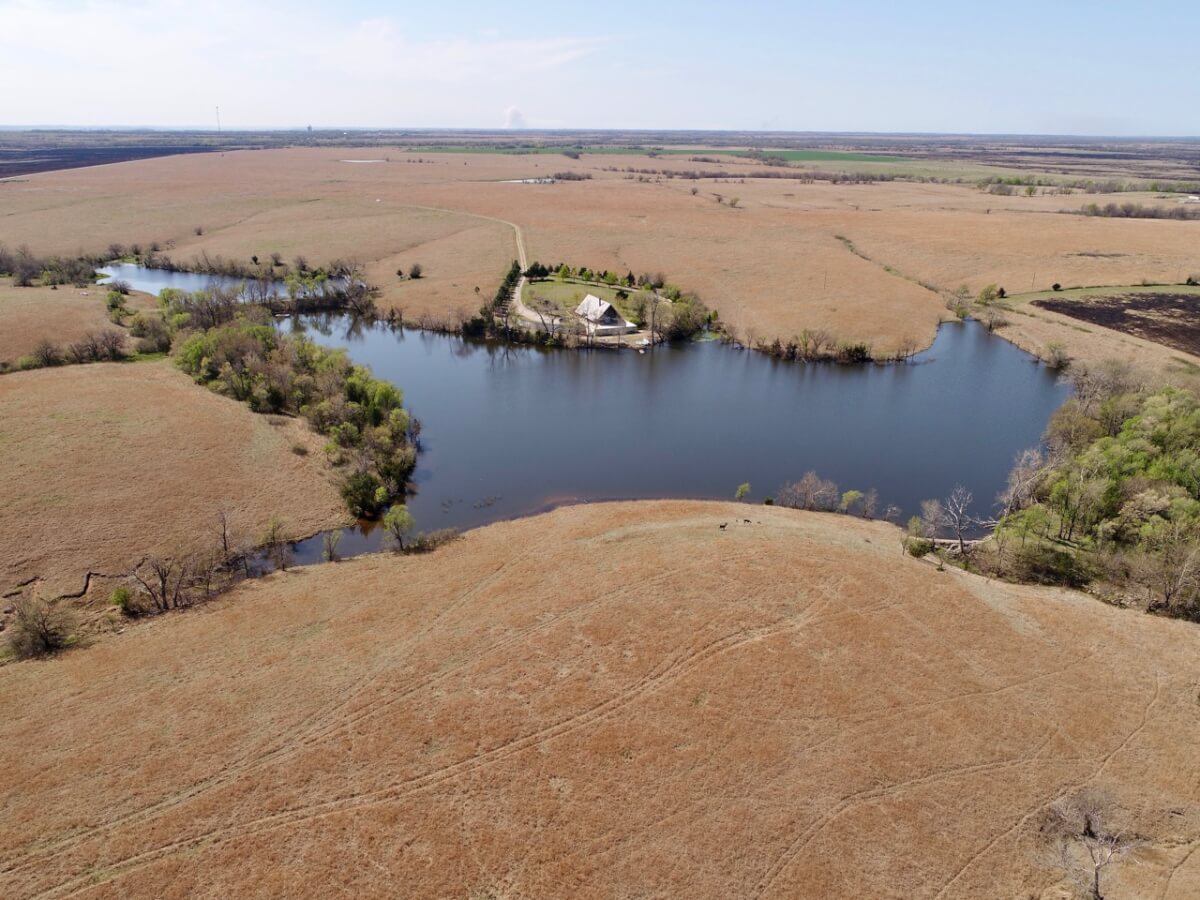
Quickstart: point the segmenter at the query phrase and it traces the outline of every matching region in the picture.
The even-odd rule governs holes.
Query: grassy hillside
[[[892,527],[841,517],[724,503],[659,502],[584,506],[484,528],[427,557],[377,557],[284,573],[244,585],[213,605],[132,628],[55,659],[1,668],[0,893],[6,897],[312,896],[519,897],[1030,897],[1063,882],[1038,845],[1037,825],[1054,799],[1084,787],[1103,789],[1130,829],[1148,842],[1133,859],[1105,870],[1107,896],[1185,898],[1200,893],[1200,735],[1195,679],[1200,633],[1194,626],[1107,607],[1079,594],[998,584],[907,558]]]

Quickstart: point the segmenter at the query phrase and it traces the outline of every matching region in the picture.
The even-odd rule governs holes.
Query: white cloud
[[[281,125],[463,125],[494,121],[495,111],[526,85],[544,80],[548,71],[562,69],[596,51],[604,39],[566,36],[512,39],[493,35],[422,39],[406,33],[402,19],[391,16],[352,20],[292,5],[215,0],[200,3],[177,0],[85,0],[65,3],[48,0],[0,0],[0,82],[8,86],[0,123],[208,125],[218,104],[228,128]]]

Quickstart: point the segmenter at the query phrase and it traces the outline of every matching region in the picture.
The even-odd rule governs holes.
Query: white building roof
[[[576,314],[591,322],[595,322],[601,320],[608,312],[612,308],[610,303],[589,293],[585,297],[575,310]]]

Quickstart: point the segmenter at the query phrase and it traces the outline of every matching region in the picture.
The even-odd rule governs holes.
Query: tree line
[[[1045,434],[1046,450],[1025,451],[1011,474],[992,543],[993,568],[1023,579],[1075,585],[1091,584],[1113,600],[1139,603],[1151,611],[1200,621],[1200,401],[1192,391],[1174,387],[1151,389],[1127,363],[1109,361],[1094,365],[1074,364],[1069,375],[1076,392],[1052,417]]]
[[[1117,604],[1138,606],[1152,612],[1200,622],[1200,400],[1193,391],[1173,386],[1151,388],[1127,362],[1107,361],[1095,364],[1074,363],[1068,374],[1075,393],[1052,416],[1044,436],[1044,446],[1020,452],[991,516],[976,513],[971,493],[959,485],[945,498],[922,501],[920,514],[912,516],[900,538],[904,550],[920,558],[937,550],[943,560],[1012,581],[1086,587]],[[878,502],[876,492],[840,491],[836,484],[809,471],[798,481],[785,484],[770,502],[786,507],[876,516]],[[900,510],[888,506],[881,517],[895,522]]]
[[[368,368],[351,363],[344,350],[325,349],[305,337],[281,335],[270,322],[270,313],[262,307],[230,305],[215,308],[202,291],[201,296],[173,297],[169,318],[180,333],[177,338],[176,363],[198,382],[249,405],[255,412],[301,415],[317,433],[329,438],[324,452],[334,465],[346,470],[341,492],[352,514],[373,516],[403,493],[416,460],[419,425],[403,407],[403,395],[394,385],[373,376]],[[198,310],[196,321],[206,323],[202,330],[192,329],[192,308]]]
[[[1083,206],[1080,211],[1083,215],[1091,217],[1183,220],[1200,220],[1200,208],[1192,208],[1182,205],[1166,207],[1127,202],[1119,204],[1115,203],[1107,203],[1102,206],[1095,203],[1090,203]]]
[[[12,251],[0,243],[0,274],[11,276],[16,286],[25,287],[40,284],[46,286],[71,285],[83,287],[93,284],[96,278],[94,260],[84,256],[70,257],[53,255],[42,257],[35,255],[25,244]]]

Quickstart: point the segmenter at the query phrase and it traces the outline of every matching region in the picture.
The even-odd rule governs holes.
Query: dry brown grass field
[[[321,262],[337,257],[357,258],[383,289],[383,305],[400,307],[410,320],[423,313],[445,316],[479,307],[474,289],[491,296],[516,248],[510,222],[522,228],[530,258],[621,270],[663,272],[682,286],[698,291],[741,336],[786,338],[805,328],[825,328],[841,338],[868,341],[884,352],[910,337],[926,344],[946,311],[937,290],[1001,283],[1012,293],[1052,284],[1128,284],[1177,281],[1200,266],[1196,223],[1092,218],[1061,214],[1095,198],[1084,195],[994,196],[972,186],[899,182],[856,185],[739,178],[762,167],[747,160],[700,164],[683,157],[513,155],[408,152],[371,148],[266,150],[172,157],[37,175],[3,185],[5,208],[0,220],[0,242],[28,244],[39,252],[100,251],[109,241],[174,243],[169,253],[184,261],[201,252],[243,258],[275,252]],[[721,169],[724,180],[629,180],[625,167],[680,171]],[[591,174],[592,180],[544,185],[504,183],[561,171]],[[395,269],[420,262],[428,277],[416,282],[396,279]],[[1170,204],[1150,195],[1122,194],[1121,201]],[[342,161],[373,158],[384,161],[367,164]]]
[[[48,597],[81,589],[86,573],[121,574],[149,554],[191,549],[213,542],[216,513],[225,510],[237,534],[256,543],[273,514],[283,517],[291,535],[305,535],[344,521],[345,507],[320,452],[320,442],[302,422],[256,415],[243,405],[199,387],[165,361],[70,366],[0,375],[0,482],[5,488],[0,510],[0,594],[34,578],[41,582],[30,588]],[[104,605],[106,592],[92,591],[88,603]],[[291,449],[302,444],[312,452],[302,457]]]
[[[0,278],[0,362],[12,363],[19,358],[31,353],[41,340],[47,340],[61,346],[78,340],[88,333],[117,328],[107,319],[104,289],[61,286],[56,290],[46,287],[14,287],[10,278]],[[127,306],[133,311],[156,307],[153,297],[135,292],[127,299]]]
[[[92,648],[1,669],[0,893],[7,897],[809,897],[998,898],[1059,897],[1062,879],[1035,846],[1037,817],[1055,798],[1084,786],[1104,790],[1146,844],[1106,874],[1107,897],[1179,900],[1200,895],[1200,716],[1196,701],[1200,632],[1188,624],[1108,607],[1080,594],[999,584],[906,557],[891,526],[835,516],[723,503],[645,502],[574,507],[480,529],[429,556],[375,557],[282,573],[242,585],[218,603],[97,639]]]

